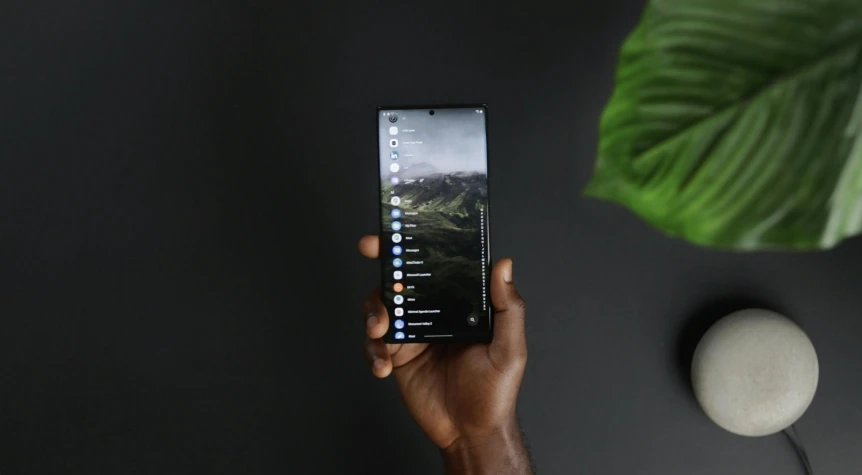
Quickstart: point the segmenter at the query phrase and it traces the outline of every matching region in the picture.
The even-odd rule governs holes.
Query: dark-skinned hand
[[[408,411],[432,442],[442,450],[445,458],[459,459],[458,452],[475,452],[477,448],[494,446],[495,451],[514,444],[514,449],[524,451],[515,413],[517,396],[524,372],[527,356],[524,321],[525,306],[513,283],[513,262],[509,259],[502,259],[493,266],[490,283],[491,299],[494,309],[494,337],[490,344],[419,343],[411,344],[387,344],[382,339],[390,324],[389,316],[382,302],[380,288],[374,290],[363,303],[362,309],[367,331],[365,352],[374,375],[380,378],[393,376]],[[365,257],[375,259],[379,257],[379,241],[377,236],[365,236],[359,242],[359,251]],[[458,460],[446,460],[447,468],[456,473],[483,473],[476,470],[455,470]],[[530,473],[528,467],[506,473]]]

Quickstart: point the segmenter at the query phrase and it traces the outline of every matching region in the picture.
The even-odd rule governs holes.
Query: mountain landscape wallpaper
[[[400,221],[413,227],[401,229],[401,234],[407,239],[400,244],[405,250],[415,248],[420,252],[400,255],[406,264],[411,261],[423,261],[422,265],[406,265],[402,268],[409,286],[415,284],[415,289],[409,288],[401,293],[406,299],[417,298],[418,306],[405,303],[405,309],[433,307],[441,310],[440,316],[454,316],[483,315],[481,262],[482,246],[480,223],[482,212],[486,209],[488,200],[487,174],[475,172],[455,172],[446,174],[437,173],[417,178],[411,182],[394,186],[384,180],[382,190],[383,213],[386,232],[384,236],[385,247],[391,247],[391,218],[389,214],[393,207],[389,201],[396,191],[402,202],[398,207],[404,214]],[[384,300],[390,306],[395,293],[391,288],[395,281],[390,270],[384,277]],[[410,273],[433,273],[429,278],[409,278]]]

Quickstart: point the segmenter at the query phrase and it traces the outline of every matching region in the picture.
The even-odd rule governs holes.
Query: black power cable
[[[814,475],[813,469],[801,439],[794,424],[788,428],[784,430],[784,433],[794,447],[800,460],[803,464],[806,470],[807,475]]]

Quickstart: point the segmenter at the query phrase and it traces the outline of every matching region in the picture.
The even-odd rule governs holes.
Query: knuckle
[[[517,295],[514,300],[514,304],[517,309],[523,313],[527,312],[526,311],[526,303],[524,299],[519,296],[521,295]]]
[[[372,345],[369,344],[366,348],[365,353],[366,359],[369,364],[373,364],[376,358],[377,353]]]
[[[527,361],[528,357],[527,350],[523,348],[523,350],[514,351],[510,356],[509,364],[514,368],[519,370],[523,370],[526,366]]]

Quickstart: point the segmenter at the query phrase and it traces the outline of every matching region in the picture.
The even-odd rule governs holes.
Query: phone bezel
[[[488,105],[484,103],[475,103],[471,104],[444,104],[401,106],[383,106],[377,107],[375,117],[375,135],[377,142],[377,156],[375,162],[375,173],[378,183],[377,195],[375,200],[378,217],[378,236],[383,236],[383,216],[381,203],[382,187],[382,181],[379,176],[381,154],[379,130],[379,120],[381,112],[391,110],[420,110],[459,109],[480,108],[484,109],[486,153],[487,201],[486,216],[486,240],[485,249],[489,279],[486,283],[486,291],[490,299],[490,273],[492,266],[491,241],[491,168],[490,121],[488,117]],[[408,340],[394,340],[392,328],[393,315],[389,317],[390,325],[383,339],[386,343],[401,344],[458,342],[465,343],[489,343],[493,340],[494,319],[495,321],[493,302],[488,306],[488,327],[487,332],[464,334],[443,338],[435,337],[429,338],[425,337]],[[380,298],[383,299],[383,290],[382,285],[384,281],[385,264],[382,257],[386,248],[380,238],[379,249],[381,272],[380,280],[381,284],[381,291]]]

